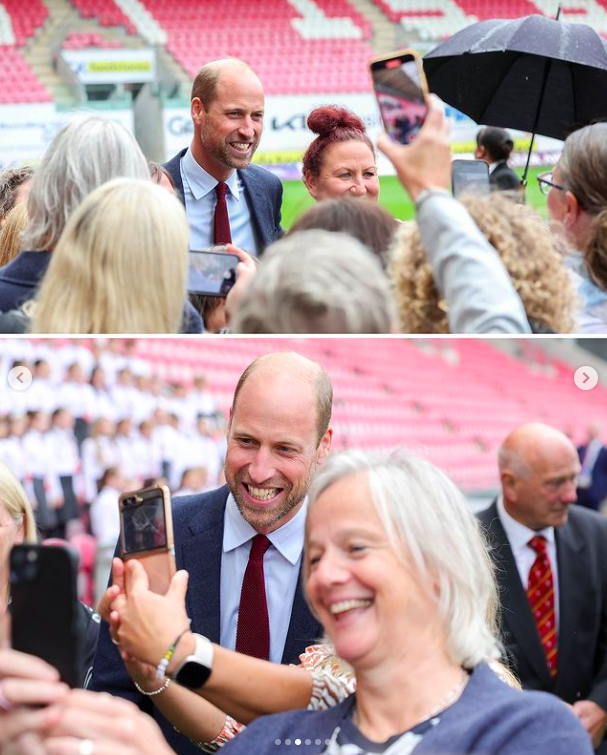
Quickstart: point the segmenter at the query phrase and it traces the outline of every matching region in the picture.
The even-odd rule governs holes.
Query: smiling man
[[[237,384],[229,420],[225,472],[227,486],[205,494],[174,499],[173,520],[177,568],[190,572],[186,603],[193,630],[224,646],[275,662],[297,663],[300,652],[322,636],[322,627],[311,614],[302,594],[300,577],[308,489],[318,466],[327,458],[331,445],[332,385],[326,372],[317,364],[293,352],[266,354],[248,366]],[[138,679],[139,692],[129,677],[104,622],[101,629],[90,688],[126,697],[157,718],[171,747],[181,755],[200,752],[162,716],[161,710],[170,715],[176,692],[183,695],[185,690],[172,687],[155,695],[161,684]]]
[[[256,256],[282,235],[281,220],[282,185],[279,179],[264,169],[250,165],[262,134],[265,99],[261,81],[248,65],[238,59],[226,59],[208,63],[200,69],[193,83],[191,98],[191,112],[194,134],[190,147],[182,151],[163,166],[170,174],[184,201],[190,228],[190,249],[200,250],[216,244],[231,242]]]
[[[607,749],[602,743],[607,722],[607,521],[604,517],[575,505],[577,477],[581,469],[576,449],[563,433],[542,423],[530,423],[517,428],[506,439],[498,452],[502,494],[491,507],[478,516],[487,529],[500,590],[504,644],[513,669],[525,688],[551,692],[570,704],[601,754]]]

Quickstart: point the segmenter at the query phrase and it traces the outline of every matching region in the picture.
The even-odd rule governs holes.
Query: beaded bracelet
[[[182,631],[170,646],[165,654],[158,664],[156,671],[156,677],[160,682],[166,678],[166,670],[173,656],[179,642],[182,638],[189,630],[192,621],[189,618],[187,628]]]
[[[155,696],[161,693],[166,690],[170,683],[171,679],[167,677],[164,683],[160,688],[153,691],[149,692],[140,687],[140,685],[135,681],[133,682],[137,690],[142,694],[146,696],[151,697]]]

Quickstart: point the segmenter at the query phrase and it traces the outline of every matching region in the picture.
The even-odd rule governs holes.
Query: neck
[[[365,736],[373,741],[381,742],[396,734],[407,731],[430,716],[445,701],[445,707],[455,702],[456,697],[450,698],[464,678],[461,667],[449,660],[443,651],[428,656],[426,647],[425,652],[413,653],[399,662],[393,657],[384,668],[356,671],[357,681],[357,699],[356,722],[359,729]]]
[[[203,148],[200,138],[196,134],[191,144],[191,152],[196,162],[210,175],[218,181],[227,181],[234,171],[234,169],[227,166],[217,160],[207,153]]]

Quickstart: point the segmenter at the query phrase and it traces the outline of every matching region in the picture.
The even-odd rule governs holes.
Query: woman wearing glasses
[[[567,247],[566,265],[576,286],[580,302],[580,309],[577,316],[577,330],[581,333],[607,333],[607,123],[596,123],[574,132],[566,139],[562,153],[557,164],[552,172],[537,176],[540,187],[547,198],[548,215],[553,232],[558,235]]]

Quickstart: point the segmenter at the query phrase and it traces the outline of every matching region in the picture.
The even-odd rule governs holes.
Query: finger
[[[229,243],[226,246],[226,252],[233,254],[239,257],[239,259],[244,260],[249,256],[247,252],[233,244]]]
[[[176,599],[185,606],[185,598],[187,590],[189,575],[187,571],[183,570],[178,570],[172,578],[167,594]]]
[[[55,737],[46,739],[44,744],[46,755],[79,755],[82,738],[68,737]],[[94,741],[94,755],[134,755],[134,751],[132,747],[119,744],[114,741],[100,740]]]
[[[28,709],[13,711],[7,714],[2,715],[1,735],[0,743],[12,740],[26,732],[33,732],[44,731],[54,720],[50,708],[39,710],[34,710]]]
[[[386,132],[381,132],[377,141],[377,148],[383,153],[393,162],[400,147],[390,138]]]
[[[107,622],[111,610],[112,604],[116,598],[120,595],[120,589],[118,585],[111,585],[104,593],[100,600],[96,610],[103,619]]]
[[[59,681],[59,672],[49,664],[37,657],[7,648],[0,650],[0,678],[7,677],[13,677],[31,679],[35,679],[43,681]]]
[[[29,680],[14,678],[4,679],[1,685],[2,693],[7,700],[14,705],[48,705],[57,701],[64,697],[69,692],[69,688],[66,684],[59,682],[52,682],[36,680]]]
[[[39,735],[33,732],[26,732],[4,746],[2,750],[2,755],[46,755],[46,751],[43,743]]]
[[[118,586],[121,592],[125,592],[125,581],[124,577],[125,565],[121,559],[117,558],[113,558],[112,563],[112,580],[114,585]]]
[[[125,586],[127,594],[131,594],[135,590],[149,590],[149,582],[147,574],[142,565],[136,559],[132,559],[126,564],[125,575]]]

